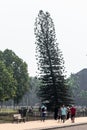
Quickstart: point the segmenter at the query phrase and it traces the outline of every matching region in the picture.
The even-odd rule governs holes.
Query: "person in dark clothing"
[[[61,108],[62,107],[58,108],[58,121],[59,123],[61,119],[62,122],[61,112]]]
[[[58,116],[58,109],[59,108],[55,107],[54,112],[54,119],[57,120]]]
[[[71,120],[73,124],[75,121],[76,109],[73,105],[70,109],[71,116]]]
[[[42,105],[41,108],[41,121],[45,121],[46,117],[46,111],[47,109],[45,105]]]
[[[67,107],[67,121],[70,117],[70,107]]]
[[[19,114],[21,114],[21,118],[22,116],[24,123],[26,121],[26,117],[27,109],[26,108],[22,108],[20,109],[19,110]]]

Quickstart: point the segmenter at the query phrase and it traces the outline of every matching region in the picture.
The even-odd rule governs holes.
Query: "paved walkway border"
[[[55,130],[60,128],[73,127],[80,125],[87,125],[87,121],[86,123],[80,123],[68,125],[60,126],[48,128],[43,128],[45,129],[41,128],[43,129],[36,129],[39,130],[53,130],[54,129]],[[32,130],[34,130],[33,128]]]
[[[71,120],[70,119],[66,121],[64,122],[66,123],[59,122],[56,120],[46,120],[45,122],[38,120],[40,121],[30,121],[23,123],[25,122],[17,123],[8,123],[0,124],[0,130],[8,130],[6,129],[11,130],[55,130],[59,129],[63,130],[60,128],[73,127],[71,126],[75,127],[73,126],[83,125],[87,125],[87,117],[79,117],[75,119],[75,123],[71,123]]]
[[[62,128],[70,127],[74,127],[80,125],[87,125],[87,117],[79,117],[81,118],[77,118],[75,119],[79,120],[74,123],[70,123],[70,119],[69,118],[69,123],[66,124],[66,122],[60,125],[56,126],[51,126],[50,128],[50,126],[46,128],[35,128],[30,130],[54,130]],[[29,130],[31,129],[26,129]]]

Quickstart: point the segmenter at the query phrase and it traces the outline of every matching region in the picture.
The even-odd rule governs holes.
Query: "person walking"
[[[68,105],[67,110],[67,121],[70,117],[70,107]]]
[[[58,110],[58,122],[60,122],[60,119],[62,122],[61,118],[62,120],[61,115],[61,107],[59,107]]]
[[[46,115],[46,111],[47,109],[45,105],[42,105],[41,108],[41,121],[45,121]]]
[[[67,115],[67,109],[64,104],[61,108],[61,117],[63,121],[63,124],[65,122]]]
[[[76,109],[73,104],[71,108],[70,107],[71,118],[71,122],[74,123],[75,121]]]
[[[58,109],[59,108],[55,107],[54,112],[54,119],[57,120],[58,116]]]

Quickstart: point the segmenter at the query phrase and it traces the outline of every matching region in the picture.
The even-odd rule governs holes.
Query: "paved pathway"
[[[37,121],[30,121],[23,123],[23,122],[16,124],[18,123],[8,123],[0,124],[0,130],[48,130],[46,129],[51,130],[49,129],[54,130],[56,129],[57,130],[57,128],[61,128],[65,127],[76,126],[80,125],[87,124],[87,117],[79,117],[81,118],[76,118],[75,121],[75,123],[71,123],[71,120],[70,119],[65,122],[66,123],[59,122],[55,120],[47,120],[44,122],[39,121],[41,120]]]
[[[62,128],[58,128],[54,129],[54,128],[50,130],[87,130],[87,124],[84,125],[79,125],[75,126],[65,127],[61,129]]]

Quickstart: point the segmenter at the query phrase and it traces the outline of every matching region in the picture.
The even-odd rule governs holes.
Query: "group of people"
[[[74,123],[75,121],[76,111],[76,109],[73,104],[71,107],[65,107],[65,105],[64,105],[61,107],[56,111],[55,110],[56,115],[55,113],[55,119],[58,119],[59,122],[61,120],[63,123],[70,118],[71,118],[71,122]]]
[[[58,109],[57,107],[55,110],[54,118],[58,120],[58,121],[62,120],[60,121],[63,122],[63,123],[70,118],[71,118],[71,122],[74,123],[75,122],[76,110],[76,109],[73,104],[71,107],[67,107],[64,105],[63,105]],[[41,116],[41,120],[44,121],[45,121],[46,116],[47,108],[43,103],[42,106],[40,108]]]

